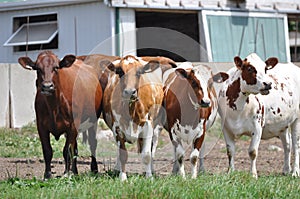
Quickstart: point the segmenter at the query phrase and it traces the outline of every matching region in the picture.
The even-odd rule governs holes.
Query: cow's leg
[[[291,158],[291,153],[290,136],[290,132],[289,134],[288,129],[286,129],[285,132],[281,133],[280,135],[280,139],[281,139],[284,150],[284,161],[283,174],[286,175],[291,172],[291,168],[290,164]]]
[[[205,171],[204,160],[205,146],[205,140],[202,144],[200,151],[199,165],[198,172],[199,173],[204,173]]]
[[[91,164],[90,166],[91,172],[96,173],[98,173],[98,168],[96,158],[97,138],[96,140],[97,124],[96,122],[92,127],[88,129],[88,140],[90,148],[91,154]]]
[[[298,118],[292,123],[291,127],[292,145],[294,153],[294,162],[292,176],[297,177],[299,177],[300,173],[299,168],[299,153],[300,135],[300,119]]]
[[[197,176],[197,166],[199,155],[200,150],[204,139],[204,135],[206,134],[201,135],[199,138],[197,138],[195,139],[193,148],[194,148],[190,156],[191,168],[191,172],[192,178],[196,178]]]
[[[228,172],[233,171],[234,171],[235,167],[234,166],[235,147],[235,142],[234,138],[233,138],[231,133],[228,131],[226,127],[223,127],[223,133],[226,144],[227,154],[229,162]]]
[[[71,164],[72,164],[72,171],[74,174],[78,174],[77,165],[77,157],[78,153],[77,144],[77,137],[78,133],[75,127],[75,125],[72,125],[71,129],[72,130],[67,132],[65,145],[64,148],[63,153],[65,161],[65,172],[63,173],[67,174],[69,173]]]
[[[155,154],[158,143],[158,139],[159,135],[162,130],[163,127],[159,125],[157,125],[154,130],[153,134],[152,145],[151,149],[152,153],[151,166],[151,171],[154,175],[155,171],[154,169],[154,165],[153,161],[154,162],[153,158],[155,157]]]
[[[172,143],[174,147],[174,160],[173,169],[172,173],[175,174],[179,174],[184,178],[185,178],[184,161],[184,156],[185,152],[183,147],[179,138],[175,138],[172,142]]]
[[[49,132],[38,126],[38,131],[42,147],[43,154],[45,162],[45,166],[44,179],[48,179],[51,178],[52,175],[51,170],[51,161],[53,156],[53,152],[50,141],[50,132]]]
[[[249,156],[251,161],[251,166],[250,171],[253,177],[257,179],[257,175],[256,162],[258,154],[258,148],[261,140],[262,130],[259,126],[257,129],[256,127],[256,131],[252,132],[252,135],[250,145],[248,151]]]
[[[125,141],[124,138],[120,138],[122,137],[118,134],[117,133],[116,139],[119,151],[118,152],[117,161],[119,164],[120,174],[119,172],[119,177],[121,181],[125,181],[127,180],[126,169],[126,165],[128,158],[128,153],[125,145]]]
[[[153,134],[153,128],[151,122],[152,121],[147,120],[144,125],[143,128],[143,143],[142,150],[141,154],[143,163],[145,165],[146,177],[152,177],[152,154],[151,150],[152,144]]]

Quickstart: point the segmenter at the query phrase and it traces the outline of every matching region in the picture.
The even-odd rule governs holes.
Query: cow
[[[53,153],[50,141],[50,133],[58,140],[62,134],[65,134],[66,138],[63,154],[65,162],[65,174],[70,173],[70,168],[72,164],[71,170],[74,174],[78,173],[76,162],[76,158],[78,154],[77,149],[77,138],[78,132],[86,129],[93,134],[96,134],[97,120],[101,112],[102,90],[95,71],[92,67],[85,64],[80,60],[76,59],[75,55],[67,55],[61,60],[51,51],[43,51],[38,56],[36,61],[32,61],[29,57],[21,57],[17,60],[21,66],[26,69],[33,70],[37,72],[36,86],[35,109],[38,134],[41,142],[43,154],[45,162],[45,166],[44,179],[51,178],[51,162]],[[97,164],[95,156],[92,151],[91,171],[97,172]]]
[[[219,73],[215,75],[212,74],[212,70],[206,65],[201,65],[193,66],[191,63],[187,62],[182,64],[177,68],[165,74],[169,74],[164,83],[164,95],[163,106],[165,109],[167,117],[167,122],[164,126],[168,132],[174,149],[174,154],[173,175],[178,173],[185,178],[184,161],[184,155],[185,151],[182,145],[182,141],[192,145],[192,151],[190,155],[191,169],[192,178],[197,178],[197,164],[201,147],[203,143],[206,131],[211,127],[214,122],[217,115],[217,96],[212,82],[224,82],[229,76],[225,73]]]
[[[98,76],[98,78],[102,87],[103,93],[108,83],[108,82],[112,76],[112,75],[116,74],[114,72],[108,69],[108,67],[111,63],[112,62],[119,63],[121,58],[122,57],[100,54],[91,54],[89,55],[85,55],[77,56],[77,59],[79,59],[83,60],[86,64],[93,66],[97,72]],[[144,56],[140,57],[135,57],[137,58],[139,62],[143,62],[144,64],[147,62],[152,61],[158,61],[163,72],[168,70],[172,68],[176,68],[177,66],[175,62],[171,59],[166,57],[160,56]],[[158,143],[158,136],[154,136],[153,143],[153,154],[155,154],[155,150]],[[162,125],[155,125],[155,133],[153,134],[158,135],[160,131],[161,132],[163,128]],[[89,142],[92,143],[91,137],[86,135],[86,133],[83,133],[83,143],[86,143],[87,138],[89,138]],[[158,120],[165,120],[161,118],[160,117],[155,123],[157,124],[162,122]]]
[[[127,177],[125,166],[128,158],[128,153],[124,142],[133,143],[137,142],[138,148],[138,152],[141,153],[142,161],[145,166],[146,177],[152,178],[152,173],[153,165],[152,159],[154,155],[153,153],[152,146],[153,139],[157,140],[154,133],[154,121],[159,112],[163,98],[163,87],[161,81],[162,74],[159,62],[155,61],[144,62],[136,57],[129,55],[122,58],[118,63],[114,62],[109,65],[108,68],[115,72],[108,83],[103,96],[104,120],[113,132],[118,148],[117,165],[119,168],[120,172],[119,176],[121,181],[125,181]]]
[[[251,142],[248,151],[251,162],[251,166],[250,171],[253,177],[257,178],[256,160],[258,156],[258,149],[261,139],[269,139],[275,137],[279,137],[282,142],[284,150],[284,162],[283,173],[287,174],[291,171],[290,164],[290,135],[287,128],[291,128],[292,144],[295,155],[293,171],[292,176],[299,176],[299,154],[298,147],[300,127],[299,120],[299,99],[300,91],[298,87],[300,83],[296,76],[300,74],[300,69],[291,64],[278,64],[278,59],[274,57],[269,58],[264,62],[256,53],[252,53],[243,60],[238,56],[233,59],[236,66],[232,68],[228,71],[229,79],[223,84],[219,94],[219,113],[221,117],[222,130],[225,138],[229,165],[228,171],[234,170],[235,142],[241,135],[246,135],[251,137]]]

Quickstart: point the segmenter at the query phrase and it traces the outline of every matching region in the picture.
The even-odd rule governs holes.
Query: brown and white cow
[[[213,75],[211,70],[208,66],[202,65],[193,66],[191,63],[184,63],[169,74],[164,85],[164,99],[163,103],[167,116],[167,122],[165,126],[166,129],[169,133],[174,149],[174,156],[173,173],[178,173],[185,178],[184,161],[184,157],[185,151],[182,145],[182,141],[192,145],[192,151],[190,155],[190,161],[192,165],[191,170],[192,179],[197,177],[197,164],[201,147],[203,143],[206,131],[211,127],[215,120],[217,113],[217,96],[212,82],[224,82],[229,76],[225,73],[220,73]]]
[[[290,172],[290,145],[288,128],[291,127],[292,143],[295,154],[293,173],[294,176],[299,176],[299,153],[298,148],[300,128],[299,117],[299,100],[300,91],[299,86],[300,82],[296,76],[300,74],[300,69],[290,63],[285,65],[279,64],[277,58],[270,58],[264,62],[253,52],[244,60],[235,56],[234,61],[236,66],[228,71],[229,78],[223,85],[219,94],[219,111],[222,121],[223,132],[227,148],[227,153],[229,160],[229,171],[234,169],[235,143],[236,139],[243,135],[251,136],[251,142],[248,151],[251,162],[251,174],[257,179],[256,161],[258,154],[258,149],[261,139],[267,139],[275,137],[280,137],[284,148],[284,154],[285,158],[283,172],[286,174]]]
[[[85,64],[80,60],[76,60],[75,55],[67,55],[60,61],[55,54],[50,51],[43,51],[38,56],[36,61],[32,61],[29,57],[19,57],[19,64],[26,69],[35,70],[37,73],[36,85],[37,89],[35,101],[35,107],[37,126],[38,131],[42,146],[45,163],[45,169],[44,178],[51,178],[51,162],[53,154],[50,142],[50,133],[58,140],[62,134],[66,134],[66,142],[63,150],[63,154],[65,161],[65,173],[67,174],[70,170],[71,162],[72,164],[72,172],[78,174],[76,163],[77,149],[77,136],[79,131],[87,129],[94,134],[96,133],[97,121],[101,112],[102,91],[95,71],[92,67]],[[97,165],[95,157],[92,157],[91,167],[92,171],[97,172]]]
[[[125,146],[125,142],[131,143],[138,142],[138,152],[141,153],[143,165],[145,165],[146,177],[152,177],[152,157],[153,159],[152,143],[154,135],[154,121],[157,116],[160,109],[163,97],[163,87],[161,81],[161,70],[158,62],[143,62],[136,57],[130,55],[121,59],[119,63],[115,62],[109,66],[110,70],[113,70],[116,74],[112,76],[106,87],[103,98],[104,114],[104,119],[107,124],[112,130],[114,134],[119,150],[116,164],[120,166],[120,179],[123,181],[127,179],[125,167],[128,157],[128,153]]]

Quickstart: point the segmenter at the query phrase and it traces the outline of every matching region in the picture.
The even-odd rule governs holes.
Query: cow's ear
[[[28,70],[36,70],[36,66],[35,62],[34,62],[28,57],[20,57],[18,60],[19,64],[24,68]]]
[[[120,78],[125,74],[121,67],[119,66],[120,65],[116,66],[111,62],[108,63],[107,61],[106,65],[108,69],[114,72],[119,75]]]
[[[59,66],[60,68],[69,67],[75,62],[76,58],[76,56],[72,55],[67,55],[59,62]]]
[[[242,60],[239,56],[235,56],[237,57],[234,57],[234,62],[237,68],[240,69],[242,68],[243,61]]]
[[[99,63],[100,68],[103,70],[103,69],[108,68],[110,71],[112,67],[113,69],[114,67],[114,66],[111,61],[104,59],[106,60],[101,60]],[[114,72],[114,69],[113,70]]]
[[[179,68],[175,70],[175,73],[180,76],[186,78],[188,77],[188,75],[187,71],[181,68]]]
[[[140,72],[142,72],[139,74],[141,74],[154,71],[155,70],[160,67],[160,63],[159,62],[154,60],[150,60],[142,69]]]
[[[213,76],[213,81],[217,83],[221,83],[225,81],[229,78],[229,75],[228,74],[223,72],[220,72],[214,75]]]
[[[277,65],[278,61],[279,60],[275,57],[270,57],[272,58],[269,58],[265,61],[266,65],[266,70],[269,70],[273,68]]]

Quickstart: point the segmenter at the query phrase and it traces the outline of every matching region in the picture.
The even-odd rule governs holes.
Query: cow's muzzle
[[[210,105],[210,100],[206,100],[202,99],[201,100],[200,102],[195,102],[190,95],[189,93],[188,96],[191,103],[192,104],[194,109],[197,110],[200,108],[208,108]]]
[[[210,101],[206,100],[201,99],[203,100],[200,101],[200,105],[202,108],[206,108],[210,106]]]
[[[54,84],[51,82],[46,82],[42,83],[41,93],[45,95],[52,95],[55,90]]]
[[[260,90],[260,93],[263,95],[268,95],[271,89],[272,89],[272,85],[271,87],[272,83],[268,83],[264,82],[263,85],[264,83],[264,88]]]
[[[136,99],[137,97],[137,90],[135,89],[124,89],[124,90],[122,94],[123,97],[129,99]]]

